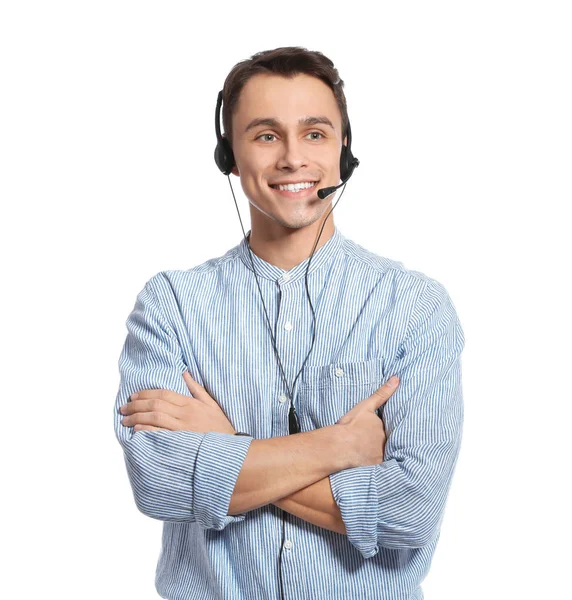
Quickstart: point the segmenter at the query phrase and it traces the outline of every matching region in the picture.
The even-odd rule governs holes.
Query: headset
[[[275,340],[256,272],[249,242],[246,237],[240,214],[230,179],[230,175],[235,164],[235,158],[230,144],[227,138],[222,136],[220,125],[223,96],[223,89],[218,93],[215,115],[215,125],[217,144],[214,153],[214,158],[217,166],[222,173],[227,176],[237,210],[243,233],[244,239],[249,249],[252,267],[259,291],[271,336],[274,350],[276,355],[286,389],[289,391],[290,407],[288,418],[289,426],[289,434],[300,433],[300,424],[293,403],[293,391],[296,383],[313,349],[315,338],[315,314],[309,293],[308,284],[308,272],[312,258],[326,222],[345,190],[345,185],[359,164],[359,160],[353,156],[351,149],[351,127],[348,119],[347,138],[347,145],[342,145],[340,160],[340,177],[342,181],[339,185],[318,189],[317,194],[320,199],[324,199],[333,193],[343,185],[344,189],[324,220],[307,265],[305,277],[306,290],[313,317],[313,335],[310,349],[293,383],[291,392],[289,387],[277,349]],[[285,525],[288,513],[282,509],[282,539],[279,557],[279,570],[281,598],[284,599],[281,560],[284,547]]]

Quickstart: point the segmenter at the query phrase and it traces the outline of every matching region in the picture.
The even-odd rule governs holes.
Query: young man
[[[147,516],[164,521],[163,546],[156,572],[156,589],[163,598],[193,600],[305,599],[418,600],[437,543],[445,504],[460,446],[463,414],[460,356],[465,340],[454,306],[442,284],[395,261],[371,253],[342,235],[333,222],[331,195],[321,200],[316,190],[339,184],[341,144],[348,144],[348,119],[342,83],[332,62],[320,53],[294,47],[259,53],[235,66],[225,81],[223,122],[233,157],[233,170],[250,202],[251,228],[248,237],[222,256],[185,271],[160,271],[145,284],[127,321],[128,335],[119,361],[121,380],[114,411],[115,432],[122,447],[137,506]],[[281,191],[280,184],[307,184]]]

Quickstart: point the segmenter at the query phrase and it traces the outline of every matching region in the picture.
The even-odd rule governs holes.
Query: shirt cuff
[[[346,529],[348,539],[360,552],[364,558],[370,558],[376,555],[379,550],[377,538],[377,523],[378,497],[375,473],[376,464],[346,469],[329,475],[333,497],[339,507]]]
[[[197,522],[203,529],[210,529],[221,530],[231,523],[245,520],[246,513],[235,515],[228,515],[228,510],[233,492],[240,472],[253,438],[216,432],[206,432],[197,454],[194,480],[193,511]]]

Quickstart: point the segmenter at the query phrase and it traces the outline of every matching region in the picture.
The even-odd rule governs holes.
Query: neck
[[[254,221],[248,239],[252,252],[265,261],[284,270],[290,270],[308,258],[311,254],[323,224],[323,218],[309,226],[296,229],[288,228],[275,223],[275,227],[255,227]],[[322,232],[314,253],[330,240],[334,232],[335,227],[331,214]]]

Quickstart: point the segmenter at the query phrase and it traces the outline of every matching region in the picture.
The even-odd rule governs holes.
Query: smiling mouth
[[[269,184],[269,187],[277,192],[282,195],[288,197],[295,197],[304,196],[312,194],[317,186],[318,181],[313,182],[311,186],[305,187],[298,189],[280,189],[277,184],[273,185]]]

